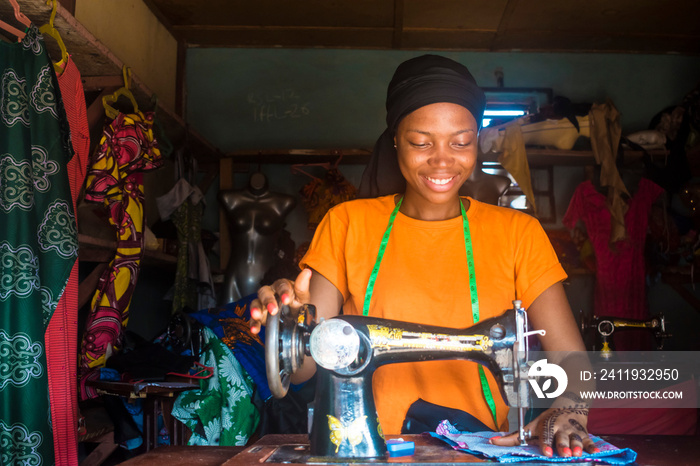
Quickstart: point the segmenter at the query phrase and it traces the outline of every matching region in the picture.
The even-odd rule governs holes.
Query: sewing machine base
[[[495,462],[473,456],[460,451],[453,450],[449,445],[444,442],[426,435],[401,435],[404,440],[416,442],[415,452],[412,456],[378,458],[345,458],[312,456],[309,449],[308,436],[301,434],[293,435],[267,435],[248,447],[226,462],[222,466],[247,466],[251,464],[259,464],[269,466],[296,464],[331,465],[367,465],[390,464],[404,464],[409,463],[413,466],[422,465],[428,466],[467,465],[482,465]],[[575,462],[566,465],[584,466],[591,466],[595,463],[589,461]],[[551,463],[537,462],[527,462],[528,466],[543,465],[551,466]],[[395,438],[399,436],[388,436],[388,438]]]

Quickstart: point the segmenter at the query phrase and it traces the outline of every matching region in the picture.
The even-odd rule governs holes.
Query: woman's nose
[[[430,158],[429,163],[435,166],[448,166],[454,164],[454,157],[450,150],[449,146],[441,145],[437,145]]]

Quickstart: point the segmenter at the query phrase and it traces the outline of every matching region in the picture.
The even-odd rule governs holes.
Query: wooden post
[[[219,235],[220,249],[219,266],[222,271],[226,270],[230,253],[230,244],[228,230],[228,222],[226,213],[219,205],[219,215],[220,219],[219,224]],[[219,179],[220,183],[219,190],[222,191],[234,188],[234,180],[233,159],[225,157],[220,160],[220,168]]]

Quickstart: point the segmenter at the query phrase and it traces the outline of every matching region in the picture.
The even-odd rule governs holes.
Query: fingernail
[[[489,444],[493,444],[493,442],[491,438],[489,438],[488,441]]]
[[[258,334],[260,330],[258,327],[251,327],[250,330],[252,334]]]
[[[582,448],[578,446],[577,446],[573,448],[573,456],[577,456],[577,457],[582,455]]]
[[[593,449],[593,453],[599,453],[600,451],[600,449],[596,447]]]
[[[287,304],[289,303],[289,294],[285,293],[284,292],[281,296],[281,299],[282,303]]]
[[[545,456],[549,457],[553,456],[553,449],[549,446],[545,446],[543,451]]]
[[[276,309],[276,307],[274,303],[268,303],[267,308],[268,312],[272,313],[271,312]]]
[[[572,451],[569,447],[565,447],[561,449],[561,456],[566,457],[571,457],[572,455]]]
[[[259,310],[256,306],[255,308],[251,308],[250,313],[251,313],[251,317],[255,319],[259,319],[261,316],[260,308]]]

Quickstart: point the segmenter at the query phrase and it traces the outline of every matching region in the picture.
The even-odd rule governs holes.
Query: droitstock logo
[[[565,371],[559,365],[552,363],[548,363],[546,359],[540,359],[531,366],[528,372],[528,380],[538,398],[554,398],[564,393],[568,383],[568,377]],[[552,386],[552,379],[556,380],[556,387]]]

